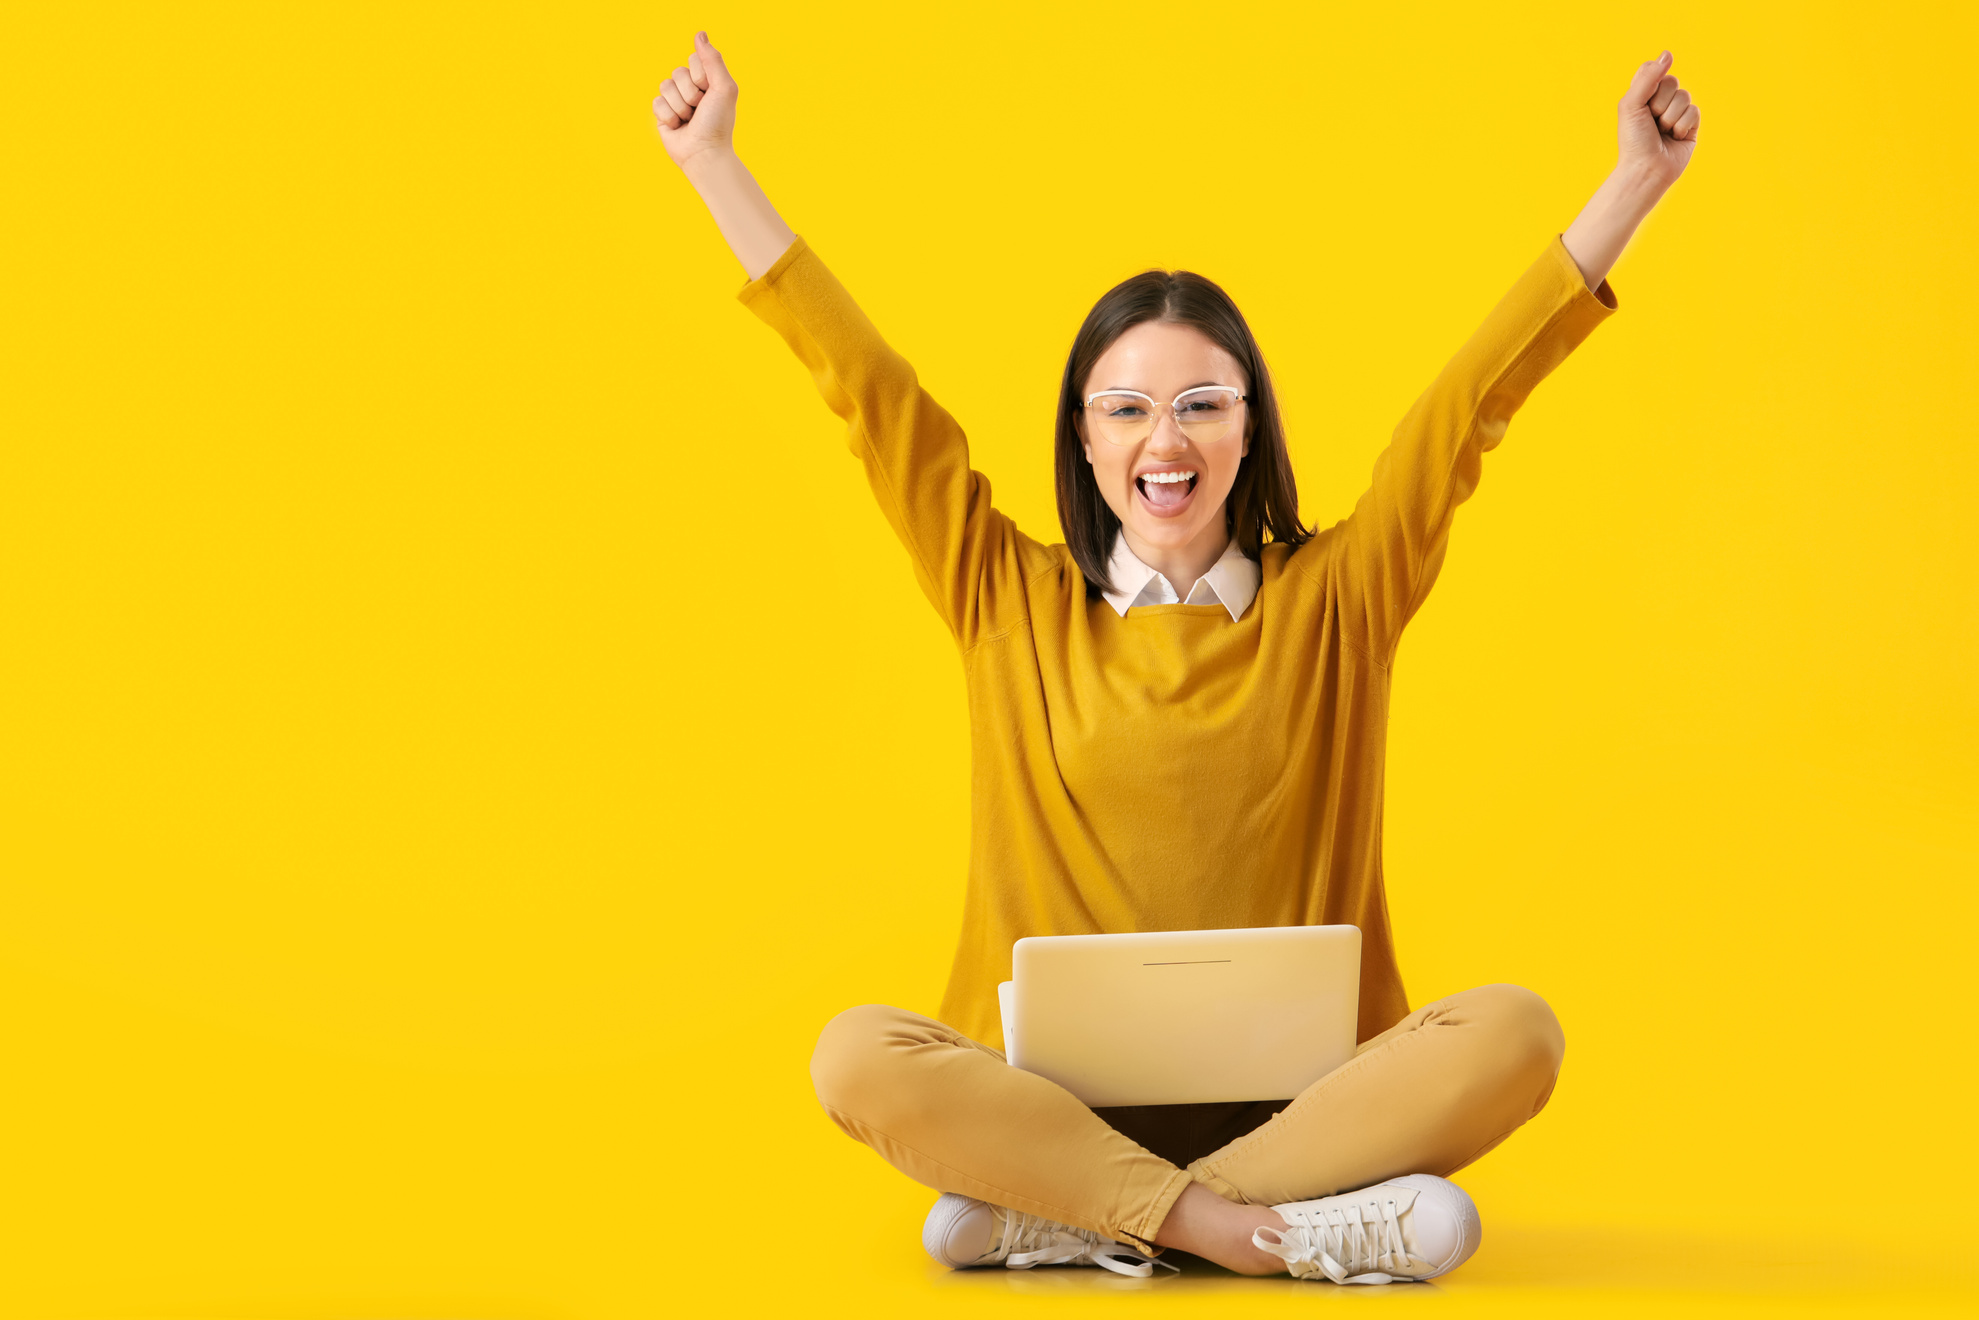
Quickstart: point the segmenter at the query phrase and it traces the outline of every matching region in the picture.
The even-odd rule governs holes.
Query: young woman
[[[653,103],[665,148],[699,192],[750,280],[740,296],[809,367],[963,656],[973,735],[971,858],[963,929],[940,1021],[881,1005],[851,1009],[825,1026],[811,1065],[819,1099],[837,1124],[911,1177],[941,1192],[923,1240],[949,1266],[1084,1263],[1145,1275],[1160,1247],[1183,1249],[1236,1270],[1368,1283],[1434,1277],[1467,1259],[1481,1233],[1474,1206],[1446,1177],[1492,1148],[1546,1104],[1562,1058],[1563,1038],[1550,1008],[1529,990],[1498,984],[1408,1009],[1387,926],[1380,847],[1386,709],[1397,639],[1438,573],[1453,513],[1529,391],[1616,307],[1605,274],[1693,152],[1700,115],[1661,57],[1639,68],[1620,105],[1620,162],[1564,234],[1554,237],[1404,418],[1351,517],[1317,533],[1302,527],[1272,380],[1243,317],[1219,287],[1188,272],[1146,272],[1104,294],[1074,339],[1059,399],[1055,462],[1064,545],[1033,541],[993,507],[956,422],[928,396],[814,252],[787,227],[731,147],[738,86],[704,33]],[[1353,923],[1364,937],[1357,1055],[1292,1101],[1093,1111],[1050,1081],[1003,1064],[995,991],[1024,935]]]

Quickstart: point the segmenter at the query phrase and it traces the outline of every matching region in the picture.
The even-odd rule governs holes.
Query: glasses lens
[[[1206,389],[1187,393],[1175,402],[1176,421],[1192,439],[1202,443],[1223,438],[1237,422],[1242,399],[1237,391],[1226,389]]]
[[[1088,413],[1094,428],[1103,439],[1117,445],[1134,444],[1151,432],[1153,424],[1153,412],[1147,400],[1137,395],[1127,394],[1100,394],[1090,402]]]

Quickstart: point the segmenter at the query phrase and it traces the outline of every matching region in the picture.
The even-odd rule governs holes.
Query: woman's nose
[[[1178,453],[1186,448],[1187,441],[1171,411],[1164,409],[1157,416],[1153,432],[1148,442],[1150,450],[1168,453]]]

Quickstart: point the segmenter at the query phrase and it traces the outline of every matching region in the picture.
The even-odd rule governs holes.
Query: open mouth
[[[1157,516],[1173,516],[1183,510],[1190,503],[1199,476],[1193,469],[1169,472],[1146,472],[1135,479],[1135,485],[1143,503]]]

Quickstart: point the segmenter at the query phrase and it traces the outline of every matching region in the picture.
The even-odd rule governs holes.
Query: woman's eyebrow
[[[1153,399],[1155,394],[1131,386],[1115,385],[1092,389],[1089,393],[1130,393]],[[1205,380],[1185,388],[1177,393],[1187,393],[1196,389],[1211,387],[1231,389],[1241,388],[1218,380]]]
[[[1227,388],[1238,388],[1223,381],[1213,380],[1203,380],[1177,393],[1186,393],[1191,390],[1208,387]],[[1149,392],[1130,386],[1115,385],[1101,388],[1091,392],[1123,392],[1141,394],[1153,397]]]

